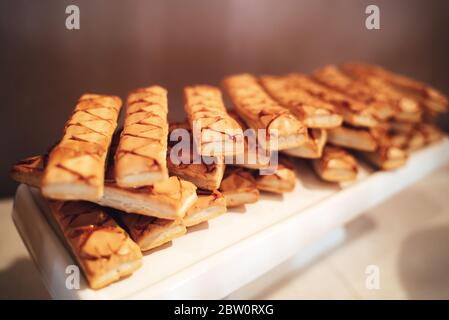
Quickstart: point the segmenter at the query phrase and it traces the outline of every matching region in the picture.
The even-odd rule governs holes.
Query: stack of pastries
[[[308,75],[294,73],[281,76],[255,76],[248,74],[231,75],[223,80],[223,88],[233,105],[233,112],[226,108],[220,88],[207,85],[195,85],[184,88],[186,121],[170,124],[167,119],[168,109],[167,90],[159,86],[137,89],[127,96],[123,127],[117,124],[122,105],[120,97],[94,94],[82,95],[65,127],[59,142],[42,155],[26,158],[13,165],[11,174],[14,180],[39,189],[48,203],[48,214],[58,233],[83,271],[90,287],[98,289],[129,275],[142,265],[142,251],[151,250],[185,234],[189,228],[225,213],[227,208],[257,202],[261,192],[280,193],[292,191],[297,180],[293,158],[303,158],[320,179],[334,183],[357,180],[358,158],[362,158],[382,170],[392,170],[404,165],[410,152],[440,139],[443,135],[434,124],[437,116],[448,109],[448,99],[432,87],[376,66],[359,63],[348,63],[341,66],[328,65]],[[184,133],[189,138],[188,153],[178,147]]]

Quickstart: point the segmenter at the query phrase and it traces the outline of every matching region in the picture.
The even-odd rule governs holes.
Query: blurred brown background
[[[209,1],[205,0],[157,1],[74,0],[70,1],[53,0],[30,1],[0,1],[1,77],[1,118],[0,196],[12,195],[16,186],[7,174],[12,163],[23,157],[43,152],[60,137],[64,123],[70,114],[78,97],[84,92],[112,93],[125,97],[127,92],[136,87],[157,83],[167,86],[170,91],[170,118],[183,119],[181,90],[184,85],[194,83],[218,84],[224,75],[244,71],[256,73],[283,73],[293,71],[308,72],[326,63],[338,63],[349,60],[363,60],[377,63],[430,83],[449,94],[449,2],[445,0],[437,1],[364,1],[356,0],[334,1],[290,0],[286,1],[254,0]],[[381,30],[367,30],[365,26],[365,7],[370,4],[379,5],[381,12]],[[65,7],[70,4],[78,5],[81,12],[81,30],[67,30],[65,26]],[[440,121],[447,131],[449,121],[447,116]]]

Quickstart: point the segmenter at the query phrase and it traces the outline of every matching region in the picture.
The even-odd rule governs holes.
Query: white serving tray
[[[294,191],[280,196],[263,194],[260,201],[243,209],[236,209],[189,231],[187,235],[173,241],[172,245],[145,254],[142,268],[135,272],[132,276],[100,290],[92,290],[87,287],[85,281],[81,281],[81,289],[67,290],[65,284],[66,276],[66,266],[75,264],[48,223],[41,210],[40,196],[37,191],[24,185],[19,186],[16,194],[13,212],[13,219],[22,238],[39,270],[52,297],[62,299],[157,299],[185,298],[190,299],[211,299],[224,298],[235,290],[255,279],[292,256],[330,231],[341,226],[358,215],[438,168],[449,162],[449,139],[445,138],[440,142],[413,153],[406,165],[401,169],[390,172],[374,172],[367,166],[363,165],[357,182],[341,187],[319,181],[304,162],[298,165],[298,182]]]

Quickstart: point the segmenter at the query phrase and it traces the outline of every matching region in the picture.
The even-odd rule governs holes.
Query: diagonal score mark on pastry
[[[90,287],[94,289],[98,289],[106,286],[118,280],[131,274],[142,265],[142,254],[140,248],[130,239],[128,235],[109,215],[104,208],[92,203],[80,201],[62,201],[48,200],[48,205],[50,213],[50,217],[59,227],[59,233],[68,246],[72,255],[82,269]]]
[[[381,77],[374,75],[363,73],[360,69],[349,64],[341,66],[343,71],[355,80],[369,87],[374,91],[387,97],[389,102],[393,107],[395,111],[392,118],[398,121],[418,123],[422,117],[422,111],[418,100],[407,95],[396,88]]]
[[[206,156],[202,156],[197,153],[192,140],[192,131],[187,123],[183,122],[184,123],[174,123],[170,125],[169,130],[170,134],[169,137],[173,135],[173,139],[178,139],[177,141],[168,141],[167,163],[170,174],[176,175],[186,180],[191,182],[201,189],[212,190],[218,189],[222,180],[225,169],[224,159],[223,156],[210,157]],[[174,136],[177,134],[176,129],[181,129],[188,134],[188,137]],[[188,138],[187,144],[183,145],[187,141],[181,141],[183,138]],[[183,148],[178,148],[174,146],[180,146]],[[187,155],[183,153],[189,151]],[[188,150],[183,149],[188,147]]]
[[[366,127],[373,127],[377,125],[378,121],[373,111],[373,107],[364,104],[350,97],[335,90],[318,83],[310,77],[297,73],[293,73],[288,75],[290,85],[301,89],[313,96],[336,107],[338,111],[342,114],[344,122],[355,126]]]
[[[250,169],[262,169],[270,167],[270,161],[273,153],[266,150],[262,147],[257,138],[257,134],[253,131],[249,133],[247,125],[239,116],[235,111],[230,111],[229,115],[235,119],[246,133],[244,137],[244,150],[243,154],[238,155],[231,157],[225,157],[226,163]]]
[[[213,191],[197,189],[198,200],[197,200],[192,207],[190,207],[183,219],[183,222],[186,227],[190,227],[196,225],[214,218],[220,215],[225,213],[227,210],[226,204],[226,200],[223,194],[216,190]]]
[[[257,202],[259,198],[259,191],[257,188],[256,182],[249,169],[227,166],[224,178],[221,183],[220,190],[223,194],[225,198],[227,207],[234,207],[239,206],[244,204],[248,204]]]
[[[212,86],[204,85],[189,86],[184,88],[184,105],[185,111],[188,117],[190,127],[193,131],[193,136],[198,154],[209,156],[227,156],[239,154],[243,152],[243,134],[242,129],[238,123],[227,113],[222,97],[220,89]]]
[[[330,182],[342,182],[355,180],[357,178],[358,168],[356,159],[346,151],[344,149],[328,145],[324,149],[321,159],[312,159],[312,166],[315,172],[322,180]]]
[[[303,122],[306,127],[311,128],[332,128],[340,126],[343,119],[335,106],[316,97],[307,92],[307,91],[295,86],[294,80],[287,76],[267,76],[259,77],[260,82],[267,92],[279,103],[290,110],[294,116]]]
[[[150,87],[138,89],[130,93],[127,99],[127,104],[124,125],[115,155],[115,177],[117,185],[124,188],[150,186],[157,182],[168,178],[168,172],[166,161],[168,127],[167,116],[168,110],[167,95],[167,91],[163,88],[159,86],[152,86]]]
[[[313,72],[312,77],[322,84],[331,88],[360,102],[370,109],[372,114],[381,121],[383,121],[393,116],[395,110],[390,97],[383,92],[380,92],[360,82],[355,81],[340,70],[334,65],[328,65]]]
[[[293,116],[289,110],[281,106],[269,96],[259,83],[255,77],[249,74],[242,74],[226,77],[223,82],[225,88],[234,106],[235,110],[248,126],[256,130],[260,129],[265,130],[264,139],[260,139],[259,142],[264,148],[272,151],[295,147],[303,144],[307,137],[307,131],[303,123]]]
[[[182,218],[190,207],[193,205],[197,198],[196,193],[196,188],[192,183],[182,180],[177,177],[173,177],[156,183],[153,186],[134,189],[121,188],[116,185],[112,177],[113,167],[109,167],[105,184],[103,197],[92,201],[98,204],[120,210],[129,213],[133,213],[173,220]],[[41,179],[46,163],[44,156],[34,156],[23,160],[14,165],[11,171],[11,175],[14,180],[39,188],[41,185]]]
[[[302,146],[294,148],[288,149],[283,150],[282,153],[291,156],[296,157],[313,159],[320,158],[327,141],[327,130],[323,129],[308,129],[309,132],[307,141]]]
[[[296,183],[296,177],[293,164],[285,157],[279,157],[279,162],[275,171],[271,174],[267,175],[255,174],[256,184],[257,188],[262,191],[270,192],[279,194],[293,191]]]
[[[410,78],[387,70],[379,66],[362,63],[348,63],[343,66],[347,69],[356,70],[359,74],[375,76],[384,80],[394,86],[412,99],[416,99],[420,104],[423,107],[427,110],[439,113],[447,111],[449,102],[447,96],[431,86]]]
[[[44,172],[42,180],[42,192],[48,198],[64,200],[94,200],[103,197],[105,162],[112,136],[117,124],[117,120],[121,105],[121,101],[119,97],[91,94],[84,94],[79,100],[71,117],[65,126],[63,137],[50,153],[47,166]]]

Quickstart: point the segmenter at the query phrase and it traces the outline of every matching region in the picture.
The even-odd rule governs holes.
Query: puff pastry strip
[[[381,120],[385,120],[394,115],[395,109],[391,102],[391,98],[383,92],[380,92],[360,82],[355,81],[335,66],[333,65],[329,65],[315,71],[313,74],[314,79],[323,84],[338,91],[343,94],[348,96],[362,103],[370,109],[374,116]]]
[[[167,91],[163,88],[159,86],[152,86],[146,88],[138,89],[130,93],[127,99],[127,105],[124,123],[124,127],[121,133],[120,140],[115,155],[115,179],[118,186],[126,188],[148,186],[160,181],[168,178],[168,172],[166,161],[168,127],[167,116],[168,111],[167,100]]]
[[[332,182],[342,182],[355,180],[357,178],[358,168],[357,162],[354,157],[344,150],[344,149],[332,146],[326,146],[323,152],[323,156],[319,159],[311,160],[313,169],[318,176],[325,181]]]
[[[350,64],[342,65],[342,70],[348,74],[357,81],[366,85],[376,92],[386,97],[386,98],[394,108],[393,118],[398,121],[409,122],[415,123],[420,121],[422,117],[422,111],[418,101],[405,94],[390,84],[381,77],[364,73],[360,71],[357,67]]]
[[[243,120],[239,116],[236,112],[230,110],[229,115],[237,121],[245,133],[244,138],[244,150],[243,154],[238,155],[231,157],[225,157],[225,163],[234,165],[250,169],[265,169],[269,168],[272,163],[272,157],[273,153],[265,150],[259,142],[257,138],[257,133],[253,130],[249,129]]]
[[[364,151],[373,151],[377,149],[378,144],[375,137],[373,135],[371,130],[367,129],[352,128],[345,126],[341,127],[328,130],[328,134],[327,141],[333,145],[352,149]]]
[[[260,76],[260,82],[268,93],[279,103],[290,110],[293,115],[303,122],[306,127],[311,128],[332,128],[340,126],[343,120],[342,116],[337,111],[335,106],[316,97],[304,90],[294,85],[294,80],[291,81],[289,76]]]
[[[391,170],[396,169],[402,166],[406,163],[407,159],[407,152],[404,150],[391,145],[389,146],[385,145],[379,147],[376,151],[372,152],[358,152],[362,158],[366,160],[378,168],[382,170]]]
[[[280,157],[278,165],[276,169],[273,174],[263,175],[257,174],[255,178],[256,180],[256,185],[259,190],[264,191],[275,193],[281,193],[290,192],[294,189],[296,182],[296,177],[294,169],[293,164],[284,157]]]
[[[374,127],[378,125],[378,120],[375,115],[374,109],[372,106],[368,106],[354,99],[335,90],[318,83],[307,76],[296,73],[288,74],[290,84],[305,91],[315,97],[335,106],[342,115],[345,123],[355,126],[366,127]]]
[[[189,86],[184,88],[184,98],[185,102],[184,107],[189,120],[190,127],[193,131],[193,136],[198,154],[209,156],[227,156],[239,154],[243,152],[243,134],[242,129],[238,123],[227,113],[222,97],[221,91],[216,87],[204,85],[197,85],[195,86]]]
[[[183,223],[186,227],[190,227],[201,223],[209,220],[223,214],[227,211],[226,202],[224,195],[220,192],[216,190],[212,191],[198,189],[197,191],[198,199],[194,204],[187,212],[183,219]]]
[[[142,265],[142,254],[137,244],[132,241],[128,235],[110,216],[103,208],[93,203],[77,201],[48,201],[51,217],[56,223],[72,254],[83,271],[90,287],[94,289],[99,289],[119,280],[120,279],[131,274]]]
[[[170,173],[191,182],[201,189],[212,190],[218,189],[222,180],[224,174],[225,168],[224,160],[223,156],[214,157],[202,156],[196,153],[196,151],[191,142],[192,140],[192,131],[187,123],[175,123],[169,126],[170,135],[171,137],[173,132],[173,139],[179,139],[175,141],[169,141],[169,145],[167,155],[167,163]],[[190,152],[188,155],[182,154],[182,149],[176,149],[176,145],[186,138],[188,138]],[[176,135],[175,129],[183,129],[188,136],[185,137]]]
[[[448,98],[438,90],[428,85],[405,76],[394,73],[376,65],[372,65],[361,63],[348,63],[343,66],[347,69],[356,70],[360,74],[371,75],[383,79],[390,84],[401,90],[412,98],[418,100],[424,108],[434,112],[444,112],[448,110]]]
[[[158,182],[152,186],[133,189],[120,188],[115,183],[113,179],[113,167],[110,167],[105,182],[104,194],[102,198],[92,201],[98,204],[117,209],[124,212],[131,213],[136,213],[144,215],[174,220],[182,218],[190,207],[197,200],[196,191],[196,187],[190,182],[174,177]],[[14,180],[39,188],[41,185],[41,180],[45,165],[45,160],[44,156],[35,156],[23,160],[14,165],[11,171],[11,175]]]
[[[175,220],[171,220],[135,214],[119,214],[119,219],[126,227],[131,237],[138,245],[142,251],[147,251],[156,248],[169,242],[185,234],[187,230],[181,219]]]
[[[309,137],[303,145],[299,147],[288,149],[283,150],[282,153],[291,156],[296,157],[313,159],[320,158],[327,141],[327,130],[321,129],[309,129]]]
[[[265,130],[264,137],[259,137],[259,142],[264,148],[272,151],[295,147],[303,144],[307,137],[307,132],[305,127],[298,119],[293,116],[289,110],[281,106],[269,96],[258,82],[256,78],[249,74],[241,74],[227,77],[224,81],[224,86],[238,114],[246,123],[250,127],[256,130],[261,129]]]
[[[221,183],[220,190],[223,194],[226,200],[226,205],[228,208],[257,202],[259,198],[259,191],[257,188],[256,182],[254,178],[248,169],[243,168],[231,167],[227,167],[224,178]]]
[[[366,160],[378,168],[382,170],[392,170],[398,168],[402,166],[406,163],[408,156],[406,150],[396,147],[393,143],[391,137],[388,132],[387,128],[380,128],[376,130],[372,130],[371,134],[374,136],[377,142],[378,146],[376,150],[371,152],[365,152],[359,151],[358,154],[360,154],[362,158]]]
[[[117,120],[121,105],[121,101],[119,97],[91,94],[84,94],[79,100],[71,117],[65,126],[64,134],[60,142],[54,147],[49,156],[48,164],[44,172],[42,180],[42,193],[49,198],[63,200],[94,200],[102,197],[105,166],[105,162],[112,136],[117,125]]]

